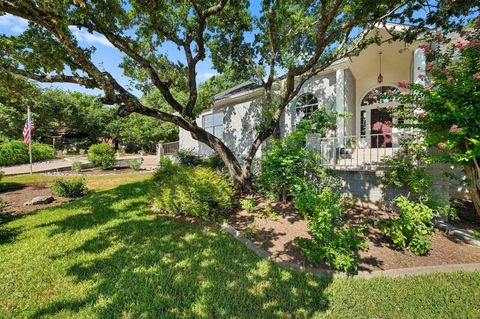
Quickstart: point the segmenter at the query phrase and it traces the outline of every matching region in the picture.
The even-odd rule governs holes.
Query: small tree
[[[425,146],[435,148],[439,151],[429,155],[427,159],[431,162],[444,162],[463,166],[465,174],[469,179],[469,192],[479,218],[480,218],[480,75],[480,18],[477,18],[470,27],[460,32],[460,37],[453,40],[442,34],[431,34],[428,43],[421,46],[427,57],[426,67],[429,75],[423,80],[429,84],[412,84],[402,80],[399,85],[404,87],[407,91],[400,95],[401,106],[392,111],[398,116],[406,120],[404,126],[417,128],[421,130],[425,140]]]

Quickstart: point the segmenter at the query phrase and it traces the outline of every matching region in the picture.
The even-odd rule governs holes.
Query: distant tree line
[[[0,128],[0,141],[16,140],[21,138],[21,134],[26,118],[27,105],[31,105],[32,115],[36,128],[32,140],[52,145],[55,136],[57,149],[65,149],[67,140],[76,149],[86,149],[89,145],[102,141],[109,141],[116,147],[123,146],[132,151],[155,152],[155,144],[178,140],[178,128],[171,123],[159,122],[155,119],[138,114],[123,118],[118,115],[117,106],[105,106],[99,102],[98,96],[91,95],[54,88],[42,88],[33,82],[22,78],[4,73],[0,73]],[[155,91],[143,98],[154,107],[162,109],[166,105]]]

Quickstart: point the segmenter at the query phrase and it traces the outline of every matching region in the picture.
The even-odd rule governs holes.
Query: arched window
[[[375,88],[370,91],[366,94],[362,100],[361,105],[362,106],[385,103],[396,101],[396,97],[398,93],[400,93],[399,89],[391,86],[382,86]]]
[[[308,93],[301,95],[297,100],[295,106],[296,117],[296,121],[298,122],[303,119],[307,119],[310,118],[311,114],[318,109],[318,100],[316,96],[310,93]]]

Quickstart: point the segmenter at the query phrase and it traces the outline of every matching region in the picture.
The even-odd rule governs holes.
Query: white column
[[[345,97],[345,70],[341,69],[336,71],[336,110],[337,114],[341,114],[346,112]],[[336,123],[337,125],[337,134],[339,146],[343,146],[344,141],[342,140],[345,135],[345,119],[341,117],[337,117]]]
[[[424,80],[421,79],[420,76],[425,76],[426,72],[426,58],[423,49],[418,48],[414,51],[413,56],[413,67],[412,82],[415,83],[424,83]]]

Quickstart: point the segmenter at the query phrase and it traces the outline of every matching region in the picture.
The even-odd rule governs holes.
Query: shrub
[[[87,192],[87,188],[86,188],[84,179],[80,178],[68,180],[64,179],[56,179],[52,185],[53,192],[59,196],[70,198],[75,198],[84,196]]]
[[[318,264],[326,261],[333,268],[345,271],[352,271],[357,269],[358,265],[358,251],[366,248],[366,238],[360,236],[365,230],[365,226],[352,226],[344,227],[341,218],[343,214],[341,206],[340,194],[332,191],[326,186],[319,195],[309,191],[307,196],[296,196],[295,203],[298,209],[305,215],[310,216],[308,223],[308,229],[313,239],[305,238],[301,238],[298,243],[304,252],[307,259],[311,264]]]
[[[1,169],[0,171],[0,182],[2,180],[4,176],[4,173]]]
[[[0,200],[0,213],[3,213],[5,210],[7,206],[7,203],[5,202],[1,199]]]
[[[127,160],[127,163],[129,167],[130,168],[134,170],[140,170],[142,162],[136,159],[129,159],[131,160]]]
[[[399,218],[380,222],[378,224],[381,226],[383,234],[389,237],[395,245],[405,250],[409,250],[416,255],[425,255],[431,250],[431,241],[429,238],[435,231],[432,224],[433,216],[433,210],[423,203],[412,202],[407,198],[403,196],[399,196],[395,202],[399,210]]]
[[[104,143],[96,144],[90,146],[88,150],[88,159],[92,166],[101,168],[102,169],[112,169],[115,165],[115,153],[114,149],[109,146],[108,144]]]
[[[253,212],[256,210],[257,204],[256,200],[253,198],[248,198],[240,200],[240,204],[242,208],[243,209],[249,212]]]
[[[203,162],[203,158],[193,150],[180,150],[175,154],[177,155],[179,164],[186,166],[190,166],[192,167],[201,165]]]
[[[79,161],[76,161],[72,163],[71,169],[76,172],[78,173],[82,170],[83,164],[83,163]]]
[[[16,140],[5,142],[0,144],[0,166],[7,166],[19,164],[29,163],[29,151],[27,145],[22,141]],[[36,162],[50,159],[55,158],[55,153],[52,147],[48,145],[44,144],[36,143],[32,143],[32,160]]]
[[[225,170],[225,164],[221,158],[218,155],[214,154],[204,159],[202,165],[206,167],[208,167],[221,172]]]
[[[153,203],[154,208],[170,213],[201,217],[203,219],[210,219],[215,217],[220,214],[224,214],[232,208],[233,204],[233,193],[232,185],[222,176],[210,168],[200,167],[190,167],[172,163],[170,160],[162,159],[160,168],[157,169],[153,178],[153,187],[152,191]]]

